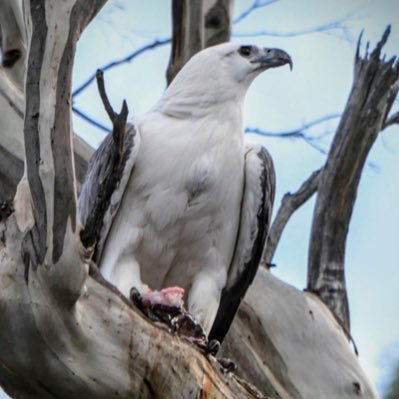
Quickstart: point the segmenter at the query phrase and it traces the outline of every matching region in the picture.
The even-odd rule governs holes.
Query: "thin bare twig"
[[[346,17],[341,20],[319,25],[303,29],[294,30],[286,32],[271,30],[262,30],[250,32],[234,32],[232,36],[239,37],[256,37],[263,36],[284,37],[288,37],[301,36],[313,33],[322,33],[331,34],[333,31],[340,32],[347,38],[352,39],[350,34],[347,28],[343,22],[350,18]]]
[[[291,130],[279,132],[272,132],[263,130],[259,128],[249,127],[245,128],[245,133],[250,133],[259,135],[267,137],[278,138],[291,139],[295,140],[297,139],[304,140],[308,144],[322,153],[325,154],[328,152],[317,143],[322,137],[326,135],[324,132],[322,135],[315,136],[311,136],[305,133],[308,130],[313,127],[323,123],[327,121],[339,118],[342,115],[337,113],[335,114],[327,115],[316,119],[308,123],[304,123],[301,127]]]
[[[166,39],[156,40],[140,48],[129,54],[123,58],[109,63],[100,68],[103,72],[116,66],[126,63],[130,62],[137,57],[145,52],[170,43],[172,39],[168,38]],[[73,98],[78,95],[92,83],[96,78],[96,73],[94,73],[81,85],[72,93]]]
[[[256,10],[270,5],[279,1],[280,0],[263,0],[265,1],[258,0],[254,0],[252,4],[242,12],[239,16],[234,19],[233,24],[237,24],[240,22]]]
[[[103,131],[108,133],[112,130],[111,129],[97,121],[92,118],[85,113],[74,106],[72,106],[72,111],[87,122],[93,125]]]
[[[261,264],[270,265],[273,259],[275,252],[283,231],[293,213],[312,197],[312,195],[317,191],[318,183],[323,169],[318,170],[313,172],[309,178],[301,185],[297,192],[293,193],[286,193],[281,201],[281,205],[272,224],[262,257]]]
[[[104,74],[102,69],[98,69],[96,73],[97,84],[100,96],[102,100],[105,109],[111,121],[114,123],[118,115],[113,109],[111,105],[105,90],[104,78]]]
[[[399,124],[399,111],[396,112],[387,118],[387,119],[383,125],[382,129],[380,130],[382,131],[388,127],[393,125],[395,124]]]

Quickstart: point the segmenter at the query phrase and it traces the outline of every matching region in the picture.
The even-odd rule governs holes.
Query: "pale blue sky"
[[[290,73],[288,68],[280,68],[264,74],[255,81],[248,94],[245,109],[245,124],[273,131],[295,128],[320,116],[342,112],[351,86],[355,45],[341,30],[291,37],[261,36],[244,38],[237,35],[262,30],[288,32],[309,28],[348,17],[343,23],[350,37],[355,39],[364,28],[364,39],[371,41],[372,47],[380,37],[387,24],[392,24],[392,34],[384,51],[389,55],[399,54],[399,7],[396,0],[360,0],[281,0],[253,14],[234,27],[232,40],[272,47],[281,47],[290,53],[294,62],[294,70]],[[399,126],[384,131],[371,150],[368,161],[371,166],[366,167],[363,173],[349,233],[346,255],[346,271],[351,313],[352,333],[360,351],[360,362],[381,393],[393,362],[399,359],[399,188],[397,174],[399,167]],[[170,1],[110,0],[101,13],[84,33],[78,47],[74,75],[75,88],[102,65],[125,56],[133,50],[152,41],[170,36]],[[146,53],[130,64],[115,68],[106,73],[106,87],[112,102],[116,108],[126,98],[132,115],[143,113],[156,102],[165,88],[165,74],[170,48],[166,45]],[[277,187],[276,210],[284,193],[296,190],[312,171],[323,164],[325,157],[304,142],[273,139],[250,135],[250,139],[264,144],[274,157],[277,174]],[[301,289],[306,286],[306,262],[311,219],[314,201],[309,201],[291,220],[286,229],[275,258],[278,267],[273,271],[283,280]],[[99,99],[95,85],[91,86],[75,100],[75,105],[99,121],[109,124]],[[97,145],[105,135],[75,116],[74,129],[93,145]],[[317,134],[327,130],[334,131],[336,122],[332,121],[312,130]],[[253,0],[235,0],[236,16]],[[327,149],[331,134],[321,142]]]

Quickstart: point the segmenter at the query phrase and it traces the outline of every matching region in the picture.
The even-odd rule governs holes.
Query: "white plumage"
[[[271,161],[266,151],[260,147],[246,148],[244,142],[242,112],[243,101],[248,87],[256,76],[266,69],[292,62],[283,50],[261,48],[227,43],[204,50],[196,55],[184,66],[156,105],[148,112],[132,121],[137,133],[123,182],[116,191],[111,216],[105,220],[96,260],[104,276],[128,296],[132,286],[141,291],[143,282],[153,289],[176,285],[185,288],[188,311],[200,322],[207,334],[212,330],[215,338],[222,339],[247,288],[254,276],[266,236],[274,193],[274,173]],[[93,175],[90,170],[80,198],[80,203],[83,223],[87,217],[95,194],[91,191]],[[90,168],[96,168],[93,161]]]

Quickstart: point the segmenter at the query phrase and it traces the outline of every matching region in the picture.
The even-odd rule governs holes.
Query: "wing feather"
[[[275,191],[275,175],[273,163],[270,155],[266,149],[259,145],[249,147],[245,156],[245,175],[242,204],[241,205],[240,222],[235,249],[232,262],[229,271],[226,285],[222,292],[218,312],[208,339],[216,339],[221,342],[227,333],[239,306],[249,286],[252,282],[258,268],[268,232],[271,217]]]
[[[102,227],[99,234],[93,256],[93,260],[96,262],[101,258],[102,250],[112,224],[114,218],[118,210],[128,181],[132,172],[140,145],[140,135],[136,127],[129,122],[126,127],[121,158],[117,168],[115,166],[115,158],[116,154],[115,145],[112,134],[108,134],[90,159],[86,175],[79,198],[79,207],[82,226],[85,226],[88,219],[92,212],[100,206],[104,206],[106,208],[101,210],[102,222]],[[111,177],[113,179],[112,184],[114,188],[109,198],[104,198],[104,187],[105,181]]]

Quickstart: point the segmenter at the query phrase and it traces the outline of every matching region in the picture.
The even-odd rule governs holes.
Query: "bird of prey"
[[[222,341],[233,319],[241,300],[255,275],[266,238],[274,200],[275,178],[272,160],[266,149],[259,145],[245,145],[243,126],[243,103],[248,88],[256,76],[268,69],[292,63],[290,56],[284,50],[231,43],[225,43],[204,50],[192,57],[176,76],[159,101],[146,114],[133,118],[134,131],[130,134],[123,175],[114,193],[104,220],[94,259],[105,277],[127,296],[133,286],[140,292],[174,286],[183,288],[187,309],[202,326],[208,338]],[[99,175],[107,158],[111,139],[107,137],[92,158],[79,201],[83,226],[96,200]]]

